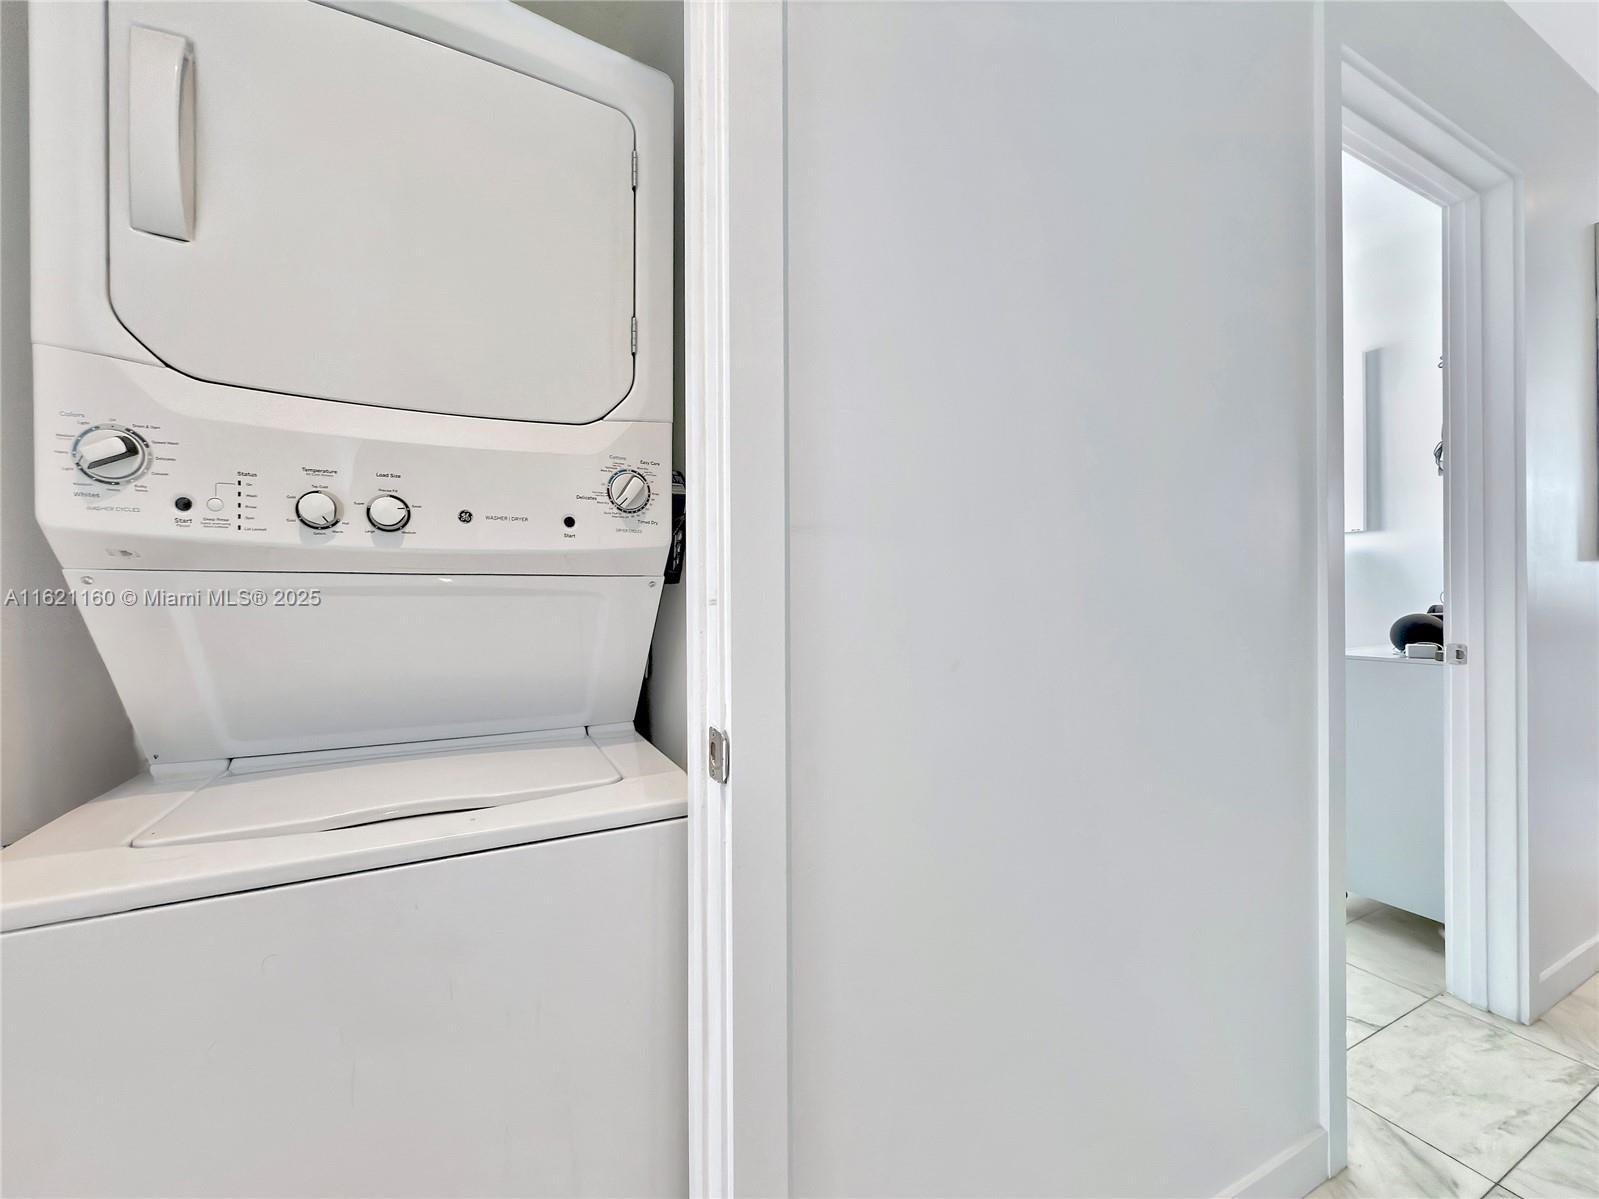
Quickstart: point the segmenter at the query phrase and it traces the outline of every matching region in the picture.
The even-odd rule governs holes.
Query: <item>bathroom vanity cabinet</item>
[[[1441,922],[1444,918],[1445,864],[1447,667],[1442,662],[1404,657],[1386,646],[1349,649],[1346,654],[1347,750],[1346,791],[1347,835],[1346,890]]]

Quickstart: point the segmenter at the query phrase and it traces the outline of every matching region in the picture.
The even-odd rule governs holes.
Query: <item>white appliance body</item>
[[[684,924],[684,821],[668,821],[6,933],[3,938],[4,1191],[18,1196],[655,1196],[686,1192],[685,958],[680,937],[661,933]]]
[[[658,1194],[686,1189],[682,772],[631,731],[670,542],[672,93],[666,77],[502,1],[109,3],[36,5],[29,26],[37,515],[131,720],[150,772],[7,849],[0,900],[4,978],[4,1189],[39,1194]]]
[[[37,511],[151,762],[167,763],[314,748],[631,720],[670,534],[672,108],[666,77],[507,4],[168,3],[112,0],[106,5],[41,5],[31,30]],[[320,609],[269,589],[264,609],[296,603],[296,612],[247,623],[204,600],[213,587],[243,589],[264,573],[407,576],[384,621],[357,634],[376,606],[325,592]],[[264,666],[317,673],[314,705],[343,712],[339,729],[277,708],[266,732],[224,693]],[[601,578],[583,597],[467,602],[458,578],[485,576]],[[427,662],[410,675],[416,703],[390,692],[370,719],[363,716],[409,654],[447,661],[455,638],[468,664],[455,674],[469,685],[485,645],[501,647],[494,675],[452,692]],[[111,570],[195,572],[201,598],[181,622]],[[484,707],[480,693],[512,672],[539,682],[544,701]],[[166,682],[181,674],[200,703],[177,703]],[[167,198],[169,223],[135,216]]]

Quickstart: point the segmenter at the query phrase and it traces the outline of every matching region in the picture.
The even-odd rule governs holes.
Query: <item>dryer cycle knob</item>
[[[408,523],[411,513],[408,503],[398,496],[390,494],[380,494],[368,502],[366,509],[367,519],[372,526],[381,531],[398,531],[404,528]]]
[[[648,504],[651,494],[649,483],[639,472],[632,470],[617,471],[610,479],[607,489],[610,502],[621,512],[631,514],[640,511]]]
[[[140,474],[148,463],[148,452],[142,439],[129,431],[112,426],[97,426],[80,436],[73,448],[74,463],[82,473],[98,481],[115,483],[129,480]]]
[[[314,490],[303,494],[296,500],[295,513],[300,522],[307,527],[318,530],[330,529],[337,524],[340,518],[339,504],[336,497],[326,491]]]

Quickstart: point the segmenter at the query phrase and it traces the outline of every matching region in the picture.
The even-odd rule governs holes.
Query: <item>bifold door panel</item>
[[[111,301],[121,322],[158,358],[195,378],[269,391],[423,411],[560,423],[601,419],[633,385],[634,241],[633,126],[614,108],[496,64],[307,0],[197,4],[113,0],[108,9],[109,264]]]

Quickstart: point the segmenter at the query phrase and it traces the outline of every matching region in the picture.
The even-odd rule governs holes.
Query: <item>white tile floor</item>
[[[1599,976],[1595,976],[1530,1028],[1503,1020],[1443,995],[1443,939],[1437,923],[1354,897],[1349,904],[1347,1020],[1349,1100],[1349,1167],[1311,1194],[1318,1199],[1599,1199]]]

